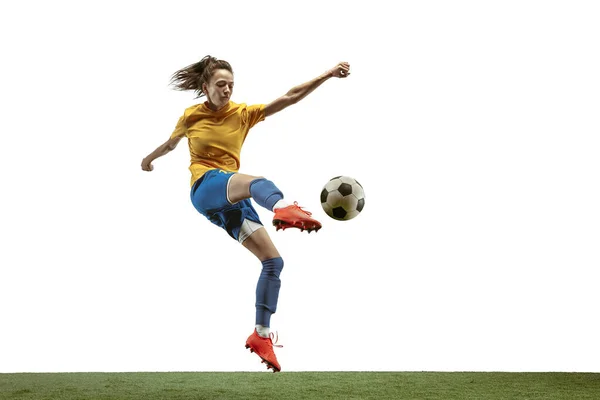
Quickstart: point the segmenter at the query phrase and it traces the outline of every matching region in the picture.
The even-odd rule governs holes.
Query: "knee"
[[[266,260],[262,261],[263,269],[263,273],[268,274],[266,275],[274,276],[278,278],[283,268],[284,264],[282,257],[273,257],[275,258],[270,258]]]
[[[252,194],[253,188],[256,184],[259,187],[263,186],[266,181],[268,181],[265,177],[261,176],[250,176],[250,178],[247,182],[248,186],[248,189]]]
[[[279,272],[281,272],[284,266],[284,262],[282,257],[279,256],[272,259],[274,261],[276,268]]]

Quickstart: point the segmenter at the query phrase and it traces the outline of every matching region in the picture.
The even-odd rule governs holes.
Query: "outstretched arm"
[[[177,145],[181,139],[181,137],[176,137],[168,140],[157,148],[151,153],[142,160],[141,166],[144,171],[152,171],[153,169],[151,162],[157,158],[165,155],[176,148]]]
[[[301,100],[331,77],[344,78],[351,74],[349,73],[350,66],[348,62],[339,62],[336,66],[310,81],[295,87],[290,90],[284,95],[269,104],[265,106],[265,117],[272,115]]]

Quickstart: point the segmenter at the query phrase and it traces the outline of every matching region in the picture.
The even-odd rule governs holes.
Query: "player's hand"
[[[151,171],[153,170],[153,166],[151,163],[152,160],[150,160],[146,158],[144,158],[141,164],[142,170],[147,171]]]
[[[333,68],[329,70],[329,73],[334,77],[341,78],[345,78],[350,75],[350,64],[347,62],[340,62]]]

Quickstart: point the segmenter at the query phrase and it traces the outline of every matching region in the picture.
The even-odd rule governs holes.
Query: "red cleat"
[[[272,368],[274,373],[282,371],[275,354],[273,350],[273,346],[278,347],[283,347],[280,345],[273,344],[272,339],[274,335],[271,333],[269,338],[264,338],[258,335],[256,328],[253,333],[247,339],[245,347],[258,355],[267,366],[267,369]]]
[[[321,228],[321,223],[310,217],[312,214],[298,206],[297,202],[294,202],[294,204],[289,206],[275,209],[275,214],[273,220],[273,224],[276,228],[276,230],[290,228],[292,227],[300,229],[302,231],[307,230],[309,234],[312,230],[317,231]]]

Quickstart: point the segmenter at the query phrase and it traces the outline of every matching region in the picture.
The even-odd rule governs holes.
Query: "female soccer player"
[[[259,205],[274,213],[273,224],[277,230],[293,227],[310,232],[321,228],[321,224],[295,202],[290,205],[284,200],[283,195],[273,182],[261,176],[248,175],[239,173],[241,148],[250,129],[259,122],[301,100],[331,77],[344,78],[350,74],[348,62],[341,62],[321,75],[288,91],[285,95],[268,104],[247,105],[234,103],[231,99],[234,86],[233,70],[229,62],[208,55],[201,60],[174,73],[170,80],[176,90],[194,90],[199,98],[206,95],[207,101],[186,108],[169,139],[144,158],[141,165],[144,171],[153,171],[152,161],[172,151],[183,137],[187,137],[191,161],[189,169],[191,173],[191,202],[198,212],[223,229],[255,255],[262,262],[262,269],[256,288],[256,323],[254,331],[246,340],[246,347],[257,354],[275,373],[281,369],[273,350],[273,335],[270,331],[270,317],[276,310],[280,286],[280,276],[284,263],[251,203],[250,197]]]

